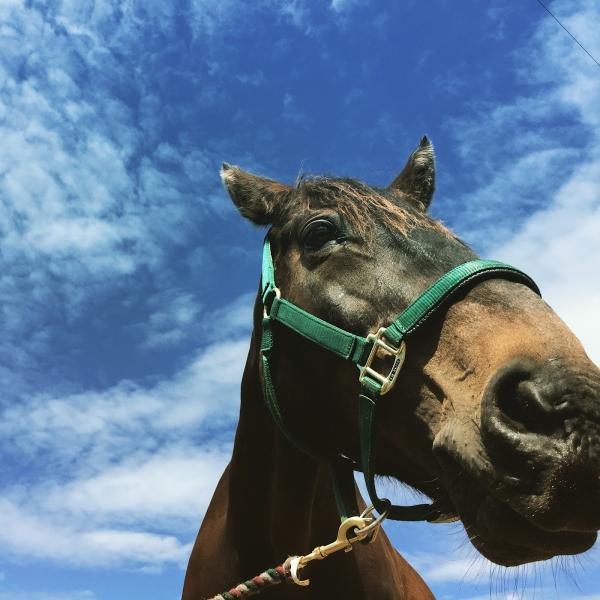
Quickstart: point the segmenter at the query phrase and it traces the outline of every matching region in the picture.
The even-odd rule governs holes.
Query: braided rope
[[[217,595],[207,600],[237,600],[246,598],[260,593],[268,588],[291,580],[289,558],[284,564],[271,569],[268,569],[259,575],[236,586],[228,591]]]

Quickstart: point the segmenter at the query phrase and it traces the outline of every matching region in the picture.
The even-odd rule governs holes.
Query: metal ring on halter
[[[356,539],[363,540],[373,532],[374,532],[370,539],[369,538],[368,543],[372,543],[375,539],[380,527],[382,523],[387,517],[390,509],[386,509],[376,518],[365,527],[356,531]],[[371,505],[362,512],[360,516],[362,518],[368,518],[373,513],[375,509],[373,505]]]
[[[272,298],[267,307],[266,297],[263,303],[263,317],[266,318],[268,317],[272,303],[275,298],[280,299],[281,295],[279,288],[274,287],[269,290],[269,294],[274,294],[273,298]]]

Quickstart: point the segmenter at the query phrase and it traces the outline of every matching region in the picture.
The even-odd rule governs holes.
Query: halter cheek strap
[[[274,349],[273,323],[278,322],[343,359],[350,361],[358,367],[360,419],[361,468],[372,505],[381,513],[386,512],[389,519],[410,521],[421,520],[435,521],[441,518],[440,512],[434,504],[423,504],[408,506],[393,505],[389,500],[378,496],[374,479],[373,454],[376,408],[381,397],[394,387],[403,363],[406,350],[406,340],[443,305],[452,300],[461,291],[487,279],[498,278],[524,284],[539,295],[539,288],[530,277],[518,269],[498,261],[478,259],[464,263],[448,271],[406,308],[391,325],[365,337],[348,332],[311,314],[283,298],[275,284],[275,274],[269,240],[264,241],[261,285],[264,314],[262,324],[261,359],[264,398],[274,421],[287,439],[303,452],[318,460],[327,460],[330,465],[337,504],[341,520],[359,513],[356,501],[353,470],[360,470],[350,459],[341,455],[330,457],[321,456],[291,433],[284,422],[274,388],[270,362]],[[381,351],[393,357],[392,367],[388,373],[379,373],[372,365],[376,356]]]

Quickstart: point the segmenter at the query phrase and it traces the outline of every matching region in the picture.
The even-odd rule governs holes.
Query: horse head
[[[395,387],[378,403],[374,455],[375,473],[400,480],[430,497],[451,516],[460,517],[474,546],[485,556],[500,565],[514,565],[587,550],[593,545],[600,522],[600,371],[588,358],[577,338],[536,293],[522,283],[492,278],[470,287],[430,318],[407,342],[406,358]],[[257,224],[271,226],[269,234],[278,284],[283,297],[312,314],[350,332],[364,336],[390,324],[420,293],[451,268],[476,258],[475,252],[427,213],[434,189],[434,153],[430,142],[424,137],[398,177],[384,190],[348,178],[304,177],[291,187],[224,164],[221,178],[242,215]],[[274,387],[286,391],[281,410],[287,426],[306,444],[322,453],[339,452],[359,460],[358,383],[356,367],[281,326],[276,330],[278,349],[273,370]],[[255,311],[258,325],[262,306]]]

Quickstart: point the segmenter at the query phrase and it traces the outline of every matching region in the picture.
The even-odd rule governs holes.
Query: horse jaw
[[[597,510],[600,494],[600,372],[588,358],[574,336],[545,303],[529,296],[525,291],[516,290],[503,308],[494,308],[475,294],[449,311],[437,350],[424,369],[444,390],[443,413],[434,432],[433,453],[439,463],[441,480],[473,544],[484,556],[499,564],[509,566],[547,559],[557,555],[582,553],[593,545],[600,525],[600,515]],[[494,282],[496,294],[508,286]]]

